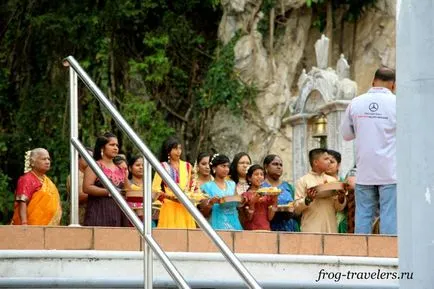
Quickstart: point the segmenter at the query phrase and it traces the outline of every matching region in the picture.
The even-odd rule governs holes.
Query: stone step
[[[394,258],[383,258],[361,257],[263,254],[236,254],[255,278],[266,288],[397,288],[398,280],[392,277],[398,273],[398,260]],[[134,288],[141,284],[143,277],[143,252],[115,251],[73,250],[1,250],[0,255],[0,276],[8,278],[0,280],[0,288],[11,288],[13,280],[29,280],[35,282],[43,282],[40,280],[69,280],[69,282],[85,282],[90,285],[96,282],[103,282],[101,286],[92,288],[111,288],[110,282],[126,282]],[[173,252],[167,254],[184,278],[189,282],[198,286],[212,285],[216,288],[237,288],[243,284],[241,279],[220,253],[201,253]],[[158,287],[165,283],[169,288],[173,283],[170,277],[160,262],[155,259],[153,265],[154,281]],[[297,284],[311,287],[288,287]],[[320,285],[327,287],[316,287]]]

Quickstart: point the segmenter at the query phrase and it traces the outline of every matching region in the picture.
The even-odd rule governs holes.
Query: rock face
[[[357,31],[357,40],[356,38],[357,47],[354,58],[354,65],[355,75],[354,79],[359,85],[359,93],[365,92],[371,85],[374,72],[381,64],[390,67],[395,68],[396,51],[395,47],[396,31],[395,11],[396,11],[395,1],[379,1],[378,5],[360,21]]]
[[[299,94],[297,83],[301,78],[303,67],[309,72],[316,63],[314,44],[321,36],[318,30],[312,27],[313,18],[311,9],[305,7],[305,0],[287,0],[277,1],[273,11],[261,11],[262,0],[223,0],[222,4],[224,11],[219,28],[219,39],[226,44],[238,31],[242,35],[235,46],[235,69],[245,83],[254,84],[259,93],[253,106],[244,108],[241,117],[233,116],[229,111],[221,110],[214,117],[210,137],[212,148],[231,157],[237,152],[248,151],[254,163],[262,163],[263,158],[270,153],[281,155],[284,165],[284,178],[292,182],[292,129],[290,124],[281,120],[293,115],[293,104]],[[352,56],[349,60],[351,68],[341,65],[342,73],[352,73],[350,78],[356,81],[360,93],[366,90],[371,84],[373,72],[382,64],[395,68],[395,0],[379,0],[375,7],[369,9],[358,23],[354,49],[353,48],[353,24],[345,24],[342,32],[341,27],[334,30],[334,42],[342,34],[342,44],[332,43],[332,67],[341,57],[341,53]],[[268,26],[270,15],[275,16],[274,39],[271,46],[269,35],[262,35],[257,28],[260,24]],[[336,98],[343,99],[352,93],[353,85],[343,85],[336,89]],[[342,83],[351,80],[341,79]],[[338,51],[341,45],[343,51]]]

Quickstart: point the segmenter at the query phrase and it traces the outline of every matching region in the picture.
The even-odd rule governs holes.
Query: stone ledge
[[[232,251],[240,253],[311,255],[359,256],[364,257],[386,257],[393,258],[398,256],[398,250],[397,237],[378,235],[325,234],[244,231],[240,232],[218,231],[219,234]],[[56,227],[22,226],[0,226],[0,250],[22,249],[27,250],[55,249],[60,250],[106,250],[129,251],[140,251],[142,248],[140,235],[132,228],[84,227]],[[191,230],[169,229],[154,229],[153,234],[155,239],[166,252],[217,252],[217,248],[200,229]]]

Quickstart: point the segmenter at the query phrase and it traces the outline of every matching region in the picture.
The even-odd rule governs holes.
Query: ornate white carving
[[[328,65],[329,41],[329,39],[323,34],[320,39],[316,41],[315,46],[315,50],[317,63],[317,67],[321,69],[327,69]]]
[[[350,76],[350,66],[349,66],[347,61],[344,56],[344,54],[342,54],[341,53],[340,58],[337,62],[336,67],[336,72],[339,78],[340,79],[349,78]]]
[[[338,84],[338,90],[336,99],[343,100],[350,100],[356,96],[357,94],[357,86],[355,82],[347,78],[340,80]]]
[[[328,39],[323,35],[321,39],[316,42],[315,47],[317,56],[318,68],[314,67],[307,73],[303,70],[298,81],[299,94],[293,105],[292,115],[284,120],[284,122],[290,123],[293,128],[293,153],[292,157],[294,181],[308,172],[309,166],[307,155],[308,151],[319,146],[319,140],[312,137],[312,129],[311,124],[312,118],[321,114],[325,115],[327,119],[327,147],[339,151],[342,156],[341,173],[344,174],[353,166],[354,162],[353,145],[349,142],[344,142],[340,134],[339,128],[341,120],[344,115],[345,110],[351,99],[355,97],[357,93],[357,86],[355,82],[349,79],[349,65],[342,54],[336,66],[336,71],[327,67],[328,43]]]

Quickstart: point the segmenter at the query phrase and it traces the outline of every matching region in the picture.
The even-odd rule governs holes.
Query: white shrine
[[[354,81],[350,80],[349,66],[343,55],[340,56],[335,69],[328,67],[328,60],[329,42],[328,38],[323,35],[316,43],[315,47],[317,63],[317,67],[313,67],[307,74],[304,69],[298,81],[299,94],[292,108],[292,115],[283,121],[289,123],[292,127],[293,180],[295,181],[310,170],[310,166],[308,158],[308,152],[312,149],[322,147],[335,150],[342,154],[342,162],[340,172],[342,176],[346,174],[350,168],[354,167],[354,155],[353,142],[344,141],[340,133],[340,125],[341,121],[344,116],[346,107],[357,94],[357,85]]]

